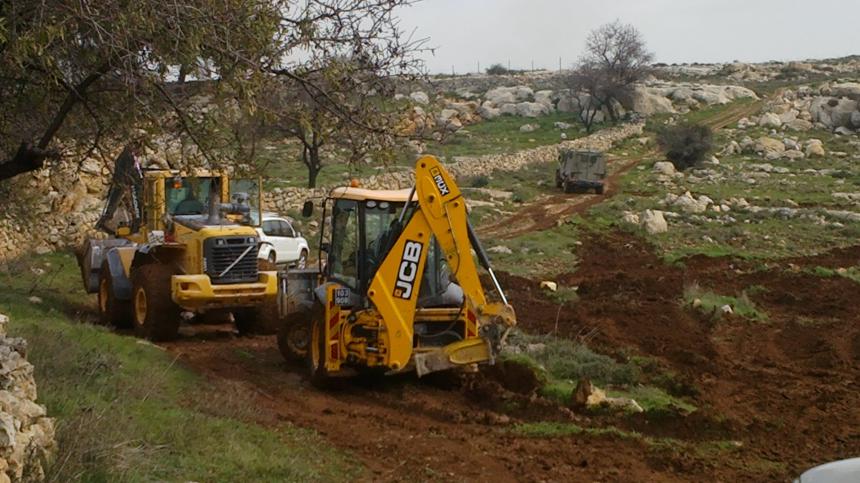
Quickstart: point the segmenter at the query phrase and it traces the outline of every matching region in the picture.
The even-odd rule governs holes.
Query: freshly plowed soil
[[[503,281],[519,311],[519,323],[527,332],[552,333],[573,338],[597,330],[592,344],[610,351],[631,347],[634,353],[656,357],[678,372],[694,390],[699,413],[695,424],[665,425],[654,432],[684,438],[699,438],[711,425],[722,438],[742,442],[744,453],[775,464],[768,477],[786,479],[811,465],[860,454],[860,311],[857,307],[860,284],[843,277],[820,278],[802,270],[817,266],[836,268],[860,265],[860,247],[835,250],[817,257],[795,259],[763,267],[750,262],[700,257],[686,261],[682,268],[664,265],[642,241],[620,234],[590,240],[581,249],[578,272],[557,277],[560,284],[579,287],[580,301],[564,310],[556,323],[557,306],[543,297],[535,281],[510,277]],[[734,317],[715,318],[697,312],[681,303],[685,285],[693,283],[727,296],[749,291],[749,298],[769,316],[766,321],[756,322]]]
[[[256,393],[259,424],[287,421],[319,432],[330,444],[345,450],[370,470],[362,480],[385,481],[445,480],[484,481],[786,481],[812,465],[860,454],[860,312],[855,307],[860,285],[842,277],[818,278],[801,270],[807,266],[847,267],[860,263],[860,247],[836,250],[815,258],[790,260],[769,267],[725,259],[693,258],[681,266],[666,266],[643,242],[624,234],[616,233],[590,239],[580,248],[578,272],[558,277],[559,284],[579,287],[580,300],[558,312],[558,306],[541,292],[538,281],[502,275],[502,283],[517,310],[520,327],[529,333],[551,333],[575,339],[590,333],[590,344],[608,353],[648,355],[676,372],[699,409],[688,416],[646,417],[580,416],[529,393],[529,383],[499,385],[505,375],[486,371],[476,375],[418,380],[412,376],[346,380],[323,392],[305,381],[302,367],[283,362],[272,337],[234,337],[225,330],[188,335],[166,347],[184,363],[208,377],[218,389]],[[670,437],[689,442],[731,441],[740,448],[734,451],[716,451],[704,457],[677,450],[649,446],[640,439],[584,435],[534,439],[513,432],[514,424],[537,421],[569,421],[584,427],[614,426],[656,437]],[[683,287],[694,282],[721,294],[734,295],[755,286],[750,297],[768,316],[768,321],[756,322],[730,317],[717,320],[682,305]]]

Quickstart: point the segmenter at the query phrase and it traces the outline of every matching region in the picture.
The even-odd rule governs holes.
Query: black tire
[[[277,256],[275,251],[271,250],[267,258],[268,262],[272,264],[272,265],[276,265],[277,261]]]
[[[131,301],[124,301],[116,299],[113,287],[113,280],[107,262],[102,265],[99,275],[98,307],[99,311],[99,320],[102,325],[111,325],[117,328],[126,329],[131,328],[133,324],[133,320],[132,305]]]
[[[295,264],[295,268],[300,269],[305,269],[307,266],[308,251],[304,249],[302,249],[299,259],[297,260]]]
[[[312,311],[312,316],[307,320],[308,332],[311,336],[305,358],[307,365],[309,381],[315,386],[321,388],[327,388],[331,382],[331,378],[325,366],[325,339],[321,336],[325,324],[323,307],[316,303]]]
[[[310,327],[308,321],[311,315],[309,310],[302,310],[289,315],[280,325],[277,339],[279,351],[286,360],[291,362],[304,360],[307,356],[308,345],[310,339],[308,331]]]
[[[240,335],[272,335],[278,333],[279,323],[277,300],[273,298],[256,307],[238,309],[233,311],[236,327]]]
[[[605,194],[604,193],[604,186],[602,185],[595,188],[595,190],[596,194],[601,195]]]
[[[137,336],[155,341],[165,341],[175,339],[179,331],[181,308],[173,302],[171,292],[171,281],[172,271],[169,267],[156,263],[152,263],[133,268],[132,273],[132,288],[133,328]]]

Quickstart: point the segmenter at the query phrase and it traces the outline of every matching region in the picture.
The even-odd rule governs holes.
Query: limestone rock
[[[673,176],[676,172],[675,166],[671,162],[665,161],[659,161],[654,164],[653,169],[654,172],[667,176]]]
[[[772,113],[766,113],[761,116],[759,123],[761,126],[768,127],[776,128],[777,129],[781,127],[783,123],[779,115]]]
[[[666,233],[668,230],[668,226],[662,211],[654,210],[645,210],[640,218],[641,225],[647,233],[652,234]]]
[[[781,141],[768,137],[763,136],[756,141],[754,149],[758,153],[763,155],[768,159],[775,159],[780,157],[785,150],[785,146]]]
[[[804,153],[808,157],[822,157],[826,156],[826,154],[822,141],[817,139],[811,139],[806,142]]]
[[[430,103],[429,97],[426,92],[420,91],[415,91],[410,94],[410,99],[416,103],[423,105],[426,105]]]
[[[651,115],[665,113],[675,113],[676,111],[671,101],[667,98],[643,86],[638,86],[634,88],[630,108],[635,112],[645,115]]]

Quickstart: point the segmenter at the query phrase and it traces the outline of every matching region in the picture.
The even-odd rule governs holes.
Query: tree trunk
[[[303,161],[308,169],[308,188],[315,188],[316,186],[318,175],[322,168],[319,153],[319,146],[305,146],[303,150]]]

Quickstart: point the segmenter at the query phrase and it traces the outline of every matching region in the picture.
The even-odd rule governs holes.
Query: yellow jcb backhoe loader
[[[378,191],[350,187],[333,189],[324,203],[323,221],[331,209],[331,241],[320,245],[327,261],[316,269],[294,270],[279,273],[279,306],[283,319],[277,342],[286,359],[306,359],[312,381],[321,382],[332,376],[356,373],[355,369],[380,369],[391,374],[413,369],[421,376],[436,371],[493,362],[505,334],[515,323],[515,312],[507,302],[487,258],[468,221],[466,202],[450,174],[433,156],[425,156],[416,161],[416,185],[412,190]],[[479,262],[490,273],[501,302],[488,301],[480,280],[473,250]],[[306,205],[305,214],[309,216],[313,205]]]

